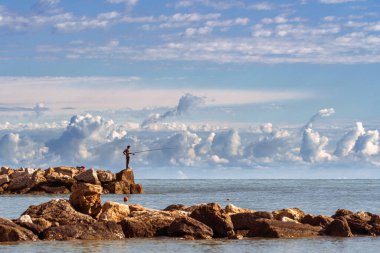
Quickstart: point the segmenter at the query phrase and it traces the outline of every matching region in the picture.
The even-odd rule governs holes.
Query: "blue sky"
[[[274,164],[285,166],[289,163],[328,163],[333,166],[344,166],[353,162],[365,162],[372,166],[379,167],[379,135],[380,85],[378,75],[380,68],[380,3],[376,0],[295,0],[291,1],[195,0],[150,1],[145,0],[4,0],[0,2],[0,152],[0,158],[14,165],[20,165],[30,156],[33,165],[43,165],[54,162],[71,163],[83,162],[103,166],[120,166],[111,156],[104,158],[101,151],[112,143],[121,148],[123,143],[129,141],[142,148],[165,143],[174,143],[182,146],[185,153],[167,154],[163,157],[143,157],[149,166],[165,161],[164,165],[222,164],[227,166],[245,166]],[[65,158],[61,148],[75,142],[79,156]],[[72,141],[72,131],[82,132],[83,139]],[[32,155],[23,146],[38,149]],[[311,117],[316,124],[306,125]]]

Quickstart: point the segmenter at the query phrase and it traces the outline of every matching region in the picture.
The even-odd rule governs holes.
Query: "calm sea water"
[[[146,194],[140,195],[132,195],[128,198],[130,203],[137,203],[147,207],[161,209],[171,204],[178,203],[189,205],[212,202],[218,202],[224,206],[229,202],[235,205],[256,210],[274,210],[289,207],[299,207],[307,213],[331,215],[339,208],[345,208],[354,211],[369,211],[375,213],[380,213],[380,180],[139,180],[144,186]],[[131,239],[119,241],[98,241],[50,242],[20,243],[0,245],[0,252],[104,252],[168,252],[181,251],[181,253],[190,252],[306,252],[364,252],[379,252],[380,238],[361,237],[347,239],[329,238],[278,240],[250,239],[239,241],[224,240],[208,241],[186,241],[169,238],[149,239]],[[47,195],[43,196],[21,195],[0,196],[0,217],[17,218],[29,205],[42,203],[54,198],[68,198],[68,195]],[[102,195],[103,202],[109,200],[122,202],[123,195]]]

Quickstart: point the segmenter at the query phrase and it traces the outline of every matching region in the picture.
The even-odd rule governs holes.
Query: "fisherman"
[[[123,152],[123,153],[126,157],[126,169],[130,168],[129,167],[130,157],[131,154],[134,155],[136,154],[132,152],[131,153],[130,146],[129,144],[127,147]]]

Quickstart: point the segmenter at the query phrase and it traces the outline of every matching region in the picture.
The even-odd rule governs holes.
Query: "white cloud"
[[[366,132],[361,122],[357,122],[356,124],[356,128],[350,131],[343,136],[343,137],[337,144],[336,151],[335,149],[334,155],[340,157],[349,155],[354,148],[356,143],[357,142],[359,137],[364,135]]]
[[[316,114],[312,116],[306,125],[305,128],[311,128],[313,123],[318,119],[323,117],[327,117],[330,116],[335,113],[335,112],[334,108],[326,108],[319,110]]]
[[[266,11],[274,9],[274,7],[271,3],[265,2],[260,2],[258,3],[249,5],[248,8],[251,9],[263,11]]]
[[[211,147],[211,154],[216,155],[221,159],[230,159],[238,157],[241,155],[241,139],[237,130],[235,129],[231,129],[230,131],[224,132],[216,133],[214,138],[213,139]]]
[[[340,4],[344,3],[357,2],[362,2],[367,0],[319,0],[321,3],[326,4]]]
[[[133,6],[137,4],[140,1],[138,0],[105,0],[109,3],[113,4],[117,4],[124,3],[129,6]]]
[[[355,145],[354,150],[358,153],[367,156],[375,155],[379,153],[379,134],[378,130],[369,130],[363,135],[359,136],[359,137]]]
[[[305,128],[304,132],[303,133],[302,144],[300,150],[300,154],[303,160],[307,162],[317,162],[329,160],[333,157],[325,150],[325,149],[328,143],[328,138],[324,136],[319,136],[321,135],[317,132],[316,132],[310,128]]]

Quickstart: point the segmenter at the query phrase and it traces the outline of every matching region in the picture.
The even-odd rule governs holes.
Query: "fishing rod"
[[[147,152],[154,151],[164,150],[171,149],[177,149],[173,147],[171,148],[172,147],[168,147],[166,148],[161,148],[153,149],[138,151],[132,153],[134,154]]]

